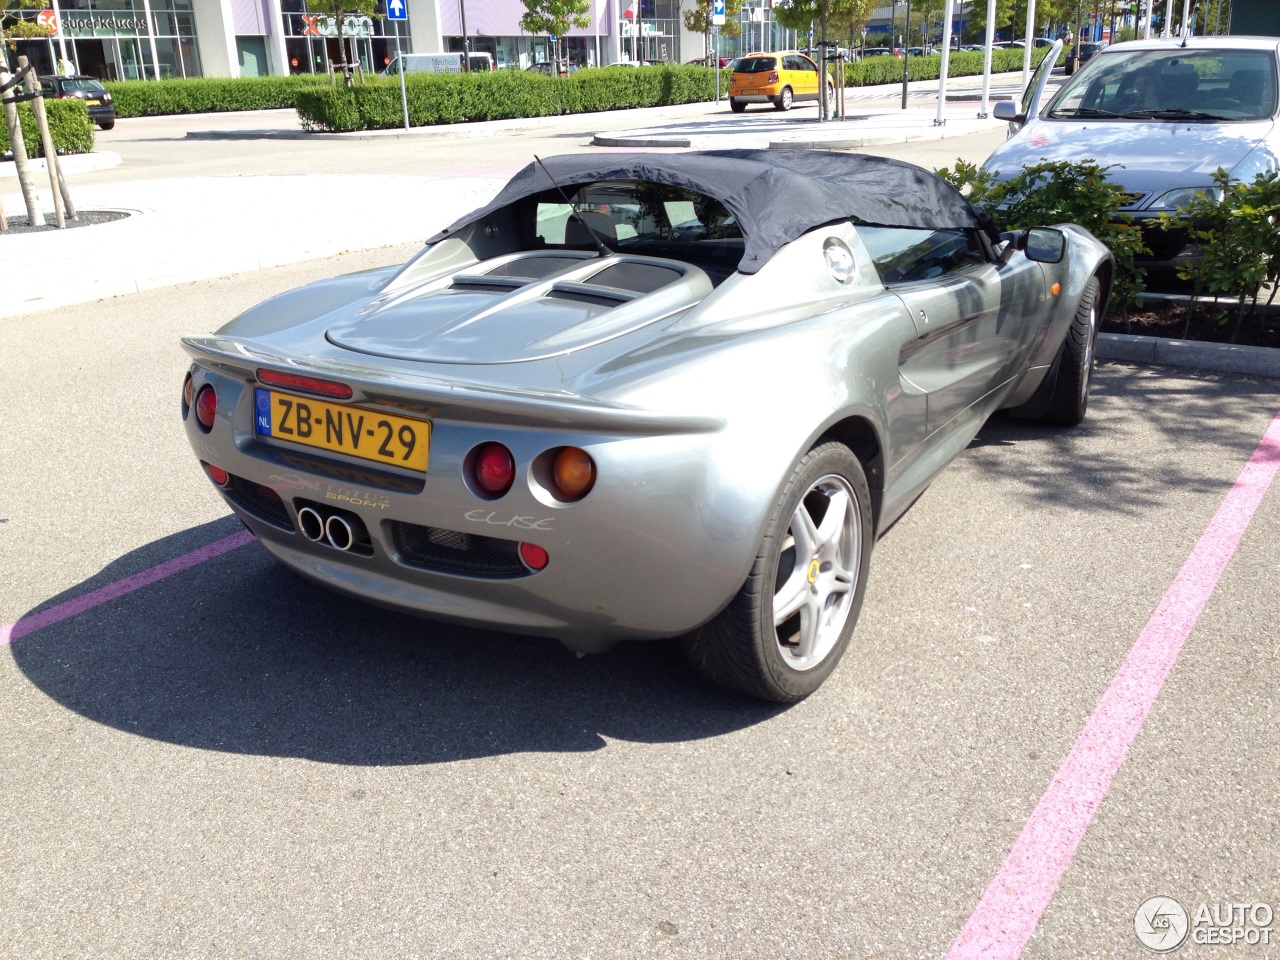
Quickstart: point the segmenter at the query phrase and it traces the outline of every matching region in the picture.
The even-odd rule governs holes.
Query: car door
[[[1030,339],[1025,328],[1026,302],[1042,298],[1043,275],[1038,265],[1018,258],[1015,265],[994,263],[975,230],[911,230],[859,227],[888,289],[898,297],[909,312],[916,327],[916,339],[904,347],[900,358],[900,376],[927,396],[927,434],[976,428],[988,415],[998,391],[1017,375],[1029,351]]]

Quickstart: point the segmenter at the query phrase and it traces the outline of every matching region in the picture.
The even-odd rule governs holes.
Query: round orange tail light
[[[552,469],[552,476],[556,490],[560,497],[567,501],[576,501],[585,496],[593,487],[596,477],[596,469],[593,459],[584,451],[575,447],[565,447],[556,455]]]

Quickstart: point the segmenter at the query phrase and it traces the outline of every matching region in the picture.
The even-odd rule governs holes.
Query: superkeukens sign
[[[145,16],[119,13],[93,14],[63,10],[62,27],[70,36],[79,37],[131,35],[146,35],[148,31],[148,24]]]
[[[314,15],[300,14],[303,29],[300,35],[305,36],[338,37],[339,33],[336,17],[322,15]],[[367,16],[350,14],[343,17],[342,35],[352,37],[374,37],[373,20]]]

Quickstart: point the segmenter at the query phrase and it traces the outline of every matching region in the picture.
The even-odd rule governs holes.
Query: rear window
[[[735,72],[754,73],[773,71],[777,69],[777,59],[773,57],[744,57],[736,61],[734,65]]]
[[[580,186],[566,198],[554,190],[535,199],[530,224],[534,246],[593,250],[597,244],[592,233],[612,249],[622,252],[736,264],[742,255],[744,241],[736,220],[720,201],[682,187],[639,181],[605,181]]]
[[[105,88],[98,80],[92,79],[67,79],[62,81],[62,86],[65,92],[105,93]]]

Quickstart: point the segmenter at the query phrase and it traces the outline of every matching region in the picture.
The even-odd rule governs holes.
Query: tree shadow
[[[1108,362],[1098,368],[1086,421],[1074,428],[1060,428],[1002,415],[991,418],[970,445],[968,459],[984,477],[995,479],[1037,504],[1061,505],[1102,514],[1140,514],[1166,503],[1170,490],[1225,494],[1222,463],[1233,460],[1241,469],[1261,440],[1257,412],[1273,417],[1280,406],[1280,383],[1269,380]],[[1007,450],[1024,445],[1036,447],[1036,456],[1020,456]]]
[[[202,749],[355,765],[424,764],[530,751],[573,752],[601,749],[609,737],[638,742],[671,742],[718,736],[774,717],[781,709],[715,688],[694,676],[671,643],[626,643],[604,656],[578,658],[554,640],[520,637],[436,623],[384,610],[338,596],[287,571],[253,542],[174,575],[11,641],[13,661],[36,687],[64,707],[104,725],[152,739]],[[175,534],[124,555],[97,575],[32,611],[30,616],[235,533],[240,525],[230,518]]]

